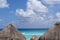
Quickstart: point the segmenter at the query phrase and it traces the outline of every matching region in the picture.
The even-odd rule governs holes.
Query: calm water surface
[[[39,37],[45,33],[46,31],[47,33],[47,29],[39,29],[41,30],[37,29],[19,29],[19,32],[23,32],[22,33],[24,36],[25,34],[26,40],[30,40],[30,39],[33,35],[37,35],[35,36]]]

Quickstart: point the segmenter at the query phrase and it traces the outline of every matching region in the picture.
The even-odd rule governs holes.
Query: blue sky
[[[29,28],[27,29],[34,28],[49,28],[55,23],[60,21],[60,0],[0,0],[0,28],[3,28],[9,24],[13,24],[15,27],[20,28]]]

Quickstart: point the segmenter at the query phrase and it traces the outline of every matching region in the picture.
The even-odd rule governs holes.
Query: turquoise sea
[[[33,35],[37,35],[35,36],[39,37],[45,33],[46,31],[47,33],[47,29],[19,29],[19,33],[20,31],[26,38],[26,40],[30,40],[30,39]]]

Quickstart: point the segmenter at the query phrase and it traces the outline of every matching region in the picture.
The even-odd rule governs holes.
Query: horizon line
[[[16,29],[21,30],[26,29],[26,30],[30,29],[37,30],[42,30],[40,29],[46,30],[50,28],[18,28]],[[4,29],[5,28],[1,28],[0,30]]]

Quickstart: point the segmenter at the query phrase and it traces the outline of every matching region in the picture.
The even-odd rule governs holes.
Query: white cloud
[[[57,12],[56,15],[58,21],[60,21],[60,12]]]
[[[0,8],[2,8],[9,7],[9,3],[8,5],[7,0],[0,0]]]
[[[36,0],[28,0],[27,4],[27,8],[25,12],[23,9],[16,9],[16,14],[24,17],[30,17],[30,19],[29,20],[33,22],[37,20],[42,20],[43,22],[44,18],[36,14],[39,13],[39,14],[42,13],[47,13],[48,12],[48,8],[41,3],[40,1]]]
[[[27,9],[31,9],[38,12],[47,12],[48,11],[47,7],[43,5],[40,1],[36,0],[28,0],[27,5]]]
[[[43,0],[48,4],[60,4],[60,0]]]
[[[60,17],[60,12],[57,12],[56,15],[59,19]]]
[[[16,13],[24,17],[29,17],[33,15],[35,15],[35,14],[32,9],[31,11],[30,9],[25,12],[23,9],[18,9],[17,8]]]

